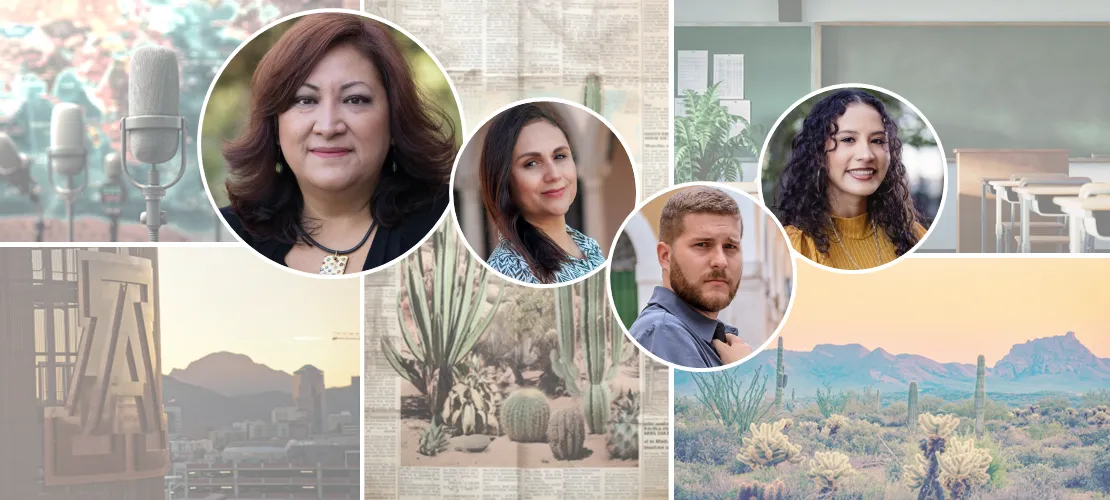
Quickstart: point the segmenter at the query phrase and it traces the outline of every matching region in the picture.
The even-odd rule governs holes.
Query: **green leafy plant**
[[[675,143],[674,147],[675,167],[675,184],[696,181],[713,181],[738,182],[743,177],[741,159],[758,157],[762,143],[761,128],[752,127],[745,118],[730,114],[727,108],[720,103],[718,84],[713,84],[702,94],[687,89],[683,96],[684,115],[675,116]],[[744,130],[733,136],[733,129],[736,124],[744,124]]]
[[[848,395],[841,391],[834,395],[830,384],[825,382],[825,394],[819,388],[816,392],[816,402],[822,415],[827,418],[834,414],[843,414],[848,402]]]
[[[473,354],[455,376],[457,382],[449,395],[442,414],[444,423],[455,428],[458,432],[465,435],[490,433],[496,435],[500,429],[496,414],[501,398],[496,381],[496,375],[493,367],[482,367],[478,356]]]
[[[423,455],[428,456],[435,456],[446,450],[448,446],[446,433],[444,427],[433,421],[429,428],[421,435],[419,445],[418,452]]]
[[[411,357],[402,353],[388,336],[382,339],[383,352],[387,361],[396,372],[419,390],[426,398],[433,421],[441,419],[444,406],[454,383],[455,368],[473,348],[479,337],[488,327],[500,303],[503,286],[496,286],[497,292],[488,308],[486,299],[488,279],[486,268],[469,256],[459,243],[456,229],[447,225],[434,232],[432,240],[432,266],[425,265],[422,249],[402,262],[401,269],[404,285],[398,305],[398,318],[403,340]],[[425,277],[430,278],[430,294],[425,281]],[[410,327],[407,318],[411,318],[414,327]]]

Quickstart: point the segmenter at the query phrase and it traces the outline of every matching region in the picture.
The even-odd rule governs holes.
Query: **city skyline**
[[[360,374],[361,350],[357,340],[331,340],[335,332],[359,332],[362,315],[359,279],[321,279],[299,275],[277,268],[251,249],[237,246],[220,247],[163,247],[159,249],[159,272],[161,300],[162,372],[166,375],[176,368],[185,369],[191,363],[210,354],[223,351],[250,356],[253,361],[291,374],[308,363],[324,371],[326,388],[348,386],[352,378]]]
[[[971,258],[910,257],[888,268],[862,275],[838,274],[799,261],[796,299],[780,333],[788,350],[809,351],[817,344],[859,344],[869,349],[881,348],[893,354],[917,354],[939,362],[975,363],[981,353],[990,367],[1014,346],[1034,339],[1063,335],[1070,331],[1096,356],[1110,359],[1110,324],[1106,324],[1105,306],[1096,299],[1110,296],[1110,285],[1102,277],[1110,275],[1110,260],[1103,259]]]

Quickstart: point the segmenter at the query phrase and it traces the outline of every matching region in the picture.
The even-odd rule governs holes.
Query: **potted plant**
[[[686,90],[683,97],[685,116],[675,116],[675,184],[696,181],[711,181],[740,182],[743,175],[741,160],[745,158],[757,158],[762,141],[760,127],[751,127],[748,120],[740,116],[730,114],[725,106],[721,105],[718,90],[719,83],[711,86],[703,93]],[[736,124],[745,126],[739,134],[733,135],[733,129]]]

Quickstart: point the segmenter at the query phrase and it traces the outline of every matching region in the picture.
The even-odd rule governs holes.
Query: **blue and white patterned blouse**
[[[576,279],[587,274],[604,263],[605,258],[599,245],[595,240],[574,229],[567,225],[565,229],[575,243],[584,254],[584,259],[579,259],[572,256],[555,274],[555,282],[560,283]],[[527,283],[539,284],[540,282],[534,274],[524,258],[512,248],[512,244],[499,234],[500,243],[491,254],[487,261],[493,269],[510,278]]]

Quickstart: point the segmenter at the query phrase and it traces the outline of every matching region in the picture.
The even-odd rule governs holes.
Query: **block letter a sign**
[[[155,342],[152,262],[144,258],[118,254],[80,251],[78,255],[78,306],[81,325],[78,354],[64,408],[46,408],[44,473],[47,485],[57,485],[126,480],[164,476],[168,463],[168,445],[161,397],[160,354]]]

